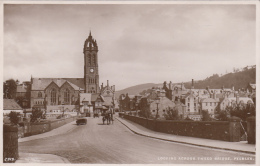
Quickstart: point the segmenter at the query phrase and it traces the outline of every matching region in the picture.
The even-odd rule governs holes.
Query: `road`
[[[116,119],[112,125],[105,125],[101,124],[102,118],[94,118],[90,117],[88,120],[88,124],[79,126],[75,125],[73,129],[64,134],[42,139],[19,143],[19,152],[30,153],[54,154],[68,159],[71,163],[82,163],[105,164],[171,164],[169,163],[183,164],[251,164],[255,163],[255,155],[220,150],[216,150],[208,148],[204,148],[188,145],[158,140],[137,135],[133,133],[118,121]]]

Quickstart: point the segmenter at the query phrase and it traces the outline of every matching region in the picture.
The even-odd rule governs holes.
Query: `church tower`
[[[98,63],[98,47],[96,42],[91,35],[91,32],[90,32],[88,37],[85,42],[84,47],[83,54],[84,52],[84,77],[85,89],[85,93],[98,93],[100,92],[99,85]]]

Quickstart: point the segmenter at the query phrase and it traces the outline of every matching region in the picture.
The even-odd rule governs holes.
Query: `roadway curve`
[[[187,145],[164,141],[158,140],[137,135],[133,133],[118,121],[116,120],[113,125],[105,125],[101,124],[102,118],[95,118],[89,117],[87,125],[76,126],[71,130],[61,135],[54,136],[47,138],[30,141],[19,143],[19,152],[30,153],[54,154],[68,159],[71,163],[83,163],[106,164],[159,164],[163,163],[192,164],[197,164],[201,163],[206,164],[253,164],[255,159],[254,155],[218,150]],[[220,160],[215,160],[214,157],[225,157]],[[254,160],[240,160],[244,158],[250,159]]]

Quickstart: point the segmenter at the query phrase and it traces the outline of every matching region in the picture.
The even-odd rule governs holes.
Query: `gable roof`
[[[3,110],[22,110],[22,109],[14,99],[4,99],[3,102]]]
[[[84,105],[83,104],[82,102],[86,101],[84,102],[89,102],[90,105],[91,103],[91,93],[80,93],[80,105]]]
[[[50,83],[54,82],[59,87],[61,87],[66,81],[76,90],[84,90],[84,79],[82,78],[32,78],[32,90],[45,90],[45,89]]]
[[[113,106],[113,97],[102,97],[104,98],[104,102],[103,105],[108,106]]]

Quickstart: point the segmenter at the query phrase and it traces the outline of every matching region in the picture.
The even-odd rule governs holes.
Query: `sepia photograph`
[[[259,63],[259,38],[259,19],[257,15],[259,8],[259,1],[244,2],[199,1],[166,1],[162,2],[156,1],[68,1],[64,2],[58,1],[39,2],[35,1],[3,1],[2,6],[3,11],[2,78],[3,87],[2,110],[2,149],[3,155],[2,164],[11,163],[17,165],[30,163],[39,164],[196,164],[259,165],[257,155],[257,138],[256,111],[258,107],[256,86],[258,82],[257,70]]]

